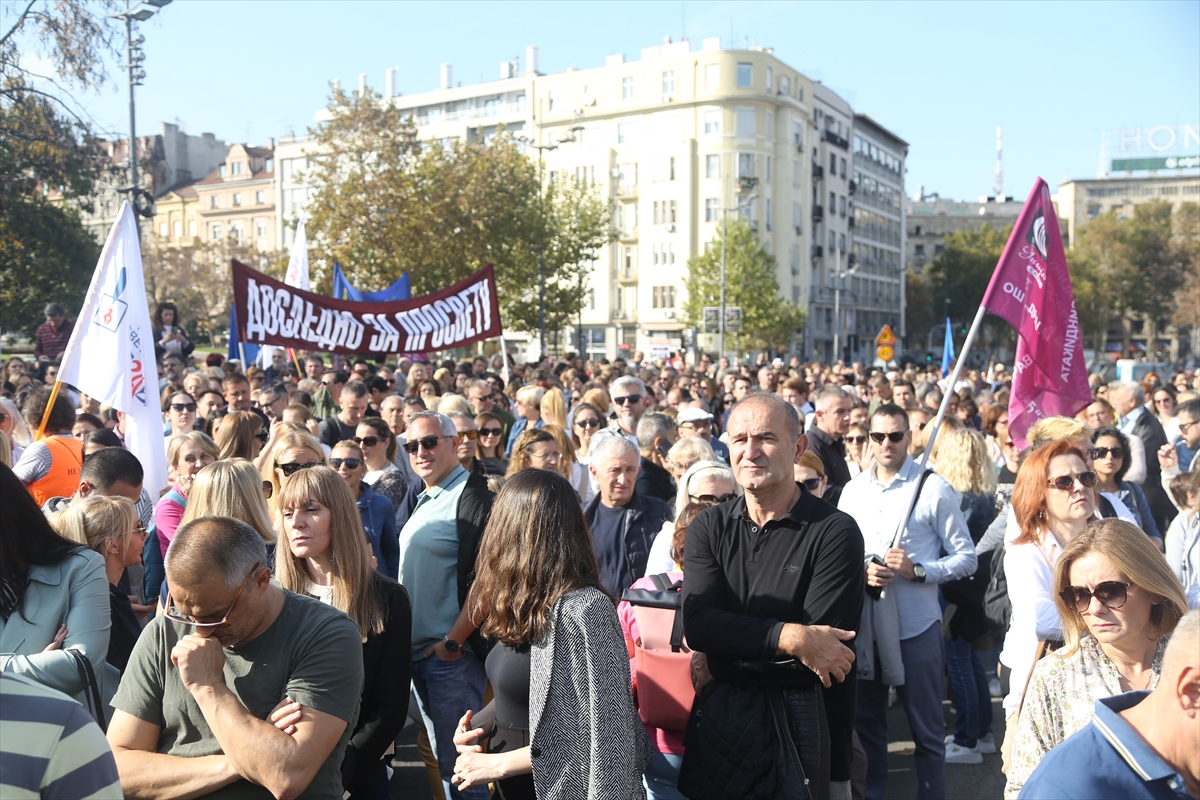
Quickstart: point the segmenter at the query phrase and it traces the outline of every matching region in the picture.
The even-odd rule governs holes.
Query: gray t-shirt
[[[342,798],[340,764],[357,718],[363,682],[362,644],[358,628],[345,614],[316,600],[287,592],[281,614],[261,635],[235,648],[225,648],[225,683],[254,716],[264,720],[285,695],[303,705],[347,721],[346,731],[300,798]],[[138,718],[161,727],[157,753],[190,758],[223,753],[193,697],[184,686],[170,660],[171,649],[190,629],[157,616],[142,632],[111,705]],[[243,780],[205,796],[211,798],[271,798],[267,789]]]

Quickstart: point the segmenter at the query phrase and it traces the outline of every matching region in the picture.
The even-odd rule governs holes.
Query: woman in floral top
[[[1065,647],[1037,663],[1021,708],[1005,793],[1006,798],[1016,798],[1030,774],[1048,752],[1091,721],[1095,700],[1131,691],[1153,689],[1158,680],[1165,643],[1188,607],[1181,587],[1161,554],[1142,531],[1129,522],[1111,518],[1090,523],[1085,531],[1072,539],[1058,558],[1055,571],[1055,602],[1061,617]]]

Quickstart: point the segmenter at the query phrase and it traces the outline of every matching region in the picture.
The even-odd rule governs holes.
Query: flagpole
[[[950,397],[962,371],[963,366],[987,310],[981,303],[969,330],[960,355],[956,361],[936,416],[929,431],[925,448],[919,461],[920,468],[924,470],[949,404]],[[900,518],[892,542],[892,548],[897,547],[917,501],[917,493],[915,489],[909,501],[906,513]]]
[[[35,441],[39,441],[43,438],[44,432],[48,423],[48,420],[60,391],[61,383],[56,380],[54,384],[36,434]]]

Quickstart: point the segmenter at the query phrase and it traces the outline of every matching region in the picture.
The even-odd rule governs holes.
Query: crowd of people
[[[123,444],[125,416],[66,386],[50,389],[71,328],[62,307],[49,306],[34,358],[8,357],[0,373],[0,552],[0,722],[4,791],[20,797],[389,797],[394,746],[407,722],[415,723],[433,797],[466,798],[884,798],[889,776],[888,708],[898,702],[909,721],[919,798],[947,797],[947,770],[1002,752],[1009,797],[1200,797],[1200,458],[1200,402],[1191,373],[1148,377],[1142,384],[1093,382],[1094,400],[1075,417],[1040,419],[1019,449],[1007,425],[1011,376],[998,364],[949,385],[938,371],[720,358],[590,360],[578,355],[526,365],[499,356],[342,358],[275,349],[262,367],[196,353],[171,304],[154,310],[168,490],[151,497],[141,462]],[[947,686],[956,712],[952,732],[943,721]],[[1001,697],[1004,736],[991,712]],[[948,412],[928,447],[942,401]]]

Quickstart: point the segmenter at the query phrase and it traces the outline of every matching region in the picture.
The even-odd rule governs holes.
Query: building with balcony
[[[272,138],[266,147],[255,147],[242,144],[232,144],[222,164],[192,186],[196,194],[197,233],[202,242],[214,242],[229,238],[240,244],[251,244],[261,252],[273,252],[279,248],[276,233],[275,144]]]

